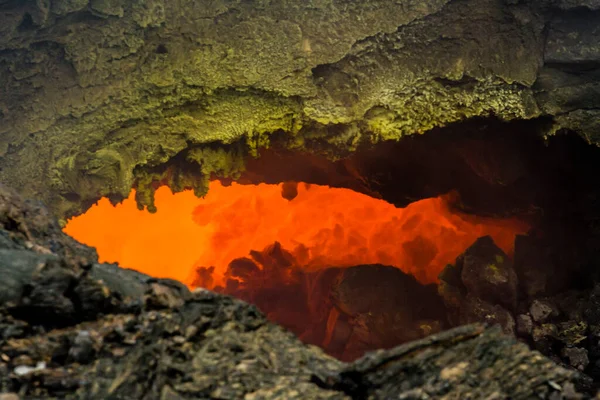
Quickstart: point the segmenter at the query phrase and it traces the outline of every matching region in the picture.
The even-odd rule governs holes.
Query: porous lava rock
[[[0,281],[0,291],[4,296],[0,304],[0,393],[3,398],[127,399],[351,399],[428,398],[446,396],[457,398],[578,398],[574,388],[580,379],[578,373],[561,367],[494,328],[477,325],[461,327],[389,350],[375,352],[353,363],[344,363],[326,355],[320,349],[302,343],[290,333],[268,321],[255,307],[230,297],[199,289],[192,292],[177,282],[153,278],[115,266],[95,263],[90,250],[65,237],[59,230],[56,222],[44,213],[22,219],[20,225],[10,222],[20,215],[27,215],[31,207],[0,185],[1,250],[4,254],[0,266],[4,274],[9,272],[14,279]],[[572,349],[565,354],[580,363],[581,355]],[[48,249],[50,243],[57,243],[54,251]],[[24,230],[34,225],[40,229]]]
[[[294,149],[324,149],[337,156],[355,150],[360,144],[396,139],[460,121],[493,115],[504,121],[543,118],[538,134],[548,136],[563,128],[575,131],[591,143],[598,143],[599,89],[598,7],[595,1],[585,0],[459,0],[382,0],[327,2],[280,2],[135,0],[130,2],[91,0],[0,1],[0,180],[30,196],[45,200],[60,218],[78,213],[104,194],[115,200],[125,198],[133,186],[138,187],[138,203],[153,207],[153,190],[161,180],[177,191],[190,187],[203,194],[211,174],[236,178],[243,169],[245,157],[268,145],[274,136],[284,136],[286,147]]]
[[[588,383],[592,384],[600,380],[600,320],[598,316],[600,287],[596,272],[592,271],[584,280],[578,279],[579,286],[573,284],[573,276],[578,277],[576,268],[571,270],[571,279],[564,270],[558,270],[557,263],[544,263],[552,252],[545,249],[540,240],[532,236],[517,237],[514,257],[519,268],[518,278],[514,277],[515,272],[504,271],[500,274],[494,266],[491,274],[486,271],[490,264],[498,263],[501,251],[489,237],[480,238],[459,257],[453,265],[449,265],[441,272],[438,291],[445,303],[451,324],[456,325],[479,321],[499,324],[505,333],[513,335],[561,365],[584,372]],[[534,248],[540,253],[540,260],[534,261]],[[558,283],[551,277],[564,279]],[[467,264],[472,271],[464,272]],[[505,268],[513,268],[508,261]],[[545,273],[541,269],[547,266]]]
[[[507,255],[496,245],[490,236],[481,237],[467,249],[462,255],[458,257],[454,265],[448,265],[440,274],[440,283],[438,290],[448,309],[450,320],[456,325],[479,321],[485,321],[500,324],[506,333],[514,334],[515,322],[511,312],[517,307],[517,276]]]

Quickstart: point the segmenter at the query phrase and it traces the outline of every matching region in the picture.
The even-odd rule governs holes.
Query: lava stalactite
[[[286,185],[242,185],[234,183],[228,186],[212,181],[207,196],[198,198],[190,191],[174,194],[166,187],[160,187],[156,193],[157,213],[137,210],[133,191],[129,198],[113,207],[107,199],[102,199],[84,214],[71,219],[64,229],[67,234],[84,243],[96,248],[102,262],[118,262],[121,266],[134,269],[158,277],[174,278],[191,286],[194,280],[198,282],[197,270],[202,267],[205,274],[201,279],[209,289],[224,284],[229,262],[247,256],[251,250],[261,250],[277,241],[293,254],[296,263],[307,270],[370,264],[391,265],[413,275],[422,283],[436,282],[439,272],[479,237],[490,234],[499,247],[511,255],[515,235],[527,231],[528,225],[515,219],[485,218],[461,214],[451,210],[443,196],[414,202],[405,208],[398,208],[386,202],[349,190],[300,183],[293,191]]]

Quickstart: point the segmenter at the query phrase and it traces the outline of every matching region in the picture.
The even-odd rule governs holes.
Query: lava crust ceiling
[[[77,214],[105,194],[116,200],[127,197],[132,186],[138,189],[140,203],[149,206],[155,181],[166,180],[175,191],[191,188],[205,194],[211,173],[235,178],[243,167],[244,157],[269,144],[273,132],[286,133],[289,148],[310,148],[315,142],[333,154],[354,150],[358,144],[398,138],[474,117],[493,115],[506,120],[551,116],[553,122],[539,132],[548,135],[562,127],[573,129],[594,143],[600,105],[597,97],[600,55],[595,28],[600,20],[597,1],[553,1],[445,0],[401,1],[383,0],[313,3],[298,0],[290,2],[190,1],[173,2],[163,0],[120,2],[55,0],[51,2],[0,2],[0,179],[29,196],[44,200],[60,218]],[[184,154],[192,163],[190,170],[166,175],[161,167]]]

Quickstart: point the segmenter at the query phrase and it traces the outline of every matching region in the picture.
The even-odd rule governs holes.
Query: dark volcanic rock
[[[525,398],[549,398],[554,390],[565,385],[565,376],[573,376],[574,373],[563,369],[552,369],[551,374],[545,373],[539,375],[539,371],[547,371],[554,363],[532,352],[525,345],[519,344],[500,333],[499,329],[484,330],[481,326],[476,325],[458,328],[386,351],[379,351],[367,356],[348,367],[342,372],[339,386],[357,398],[385,399],[470,398],[506,399]],[[512,362],[505,363],[508,359],[521,360],[517,365]]]
[[[494,304],[500,304],[512,310],[516,307],[517,295],[517,277],[510,260],[507,256],[500,248],[496,246],[491,237],[487,236],[479,239],[465,251],[460,262],[462,263],[462,271],[461,275],[462,281],[468,292],[484,300]]]
[[[516,321],[516,325],[517,333],[520,335],[530,335],[532,332],[533,328],[533,324],[531,316],[527,314],[522,314],[517,317]]]
[[[94,250],[77,242],[68,236],[63,234],[57,222],[42,205],[32,201],[25,201],[13,191],[0,184],[0,225],[3,229],[0,233],[0,245],[2,250],[30,250],[34,253],[44,255],[56,255],[84,263],[89,263],[97,261],[97,256]]]
[[[59,231],[44,238],[67,244],[55,252],[35,252],[34,248],[18,250],[18,241],[3,244],[9,249],[1,249],[16,279],[0,281],[0,293],[6,293],[0,305],[0,397],[8,399],[24,398],[105,399],[352,399],[427,398],[443,396],[458,398],[550,398],[573,390],[571,383],[579,383],[578,373],[560,367],[493,328],[476,325],[459,328],[390,350],[376,352],[348,365],[326,355],[319,348],[305,345],[290,333],[268,321],[255,307],[229,297],[204,290],[189,291],[177,282],[150,278],[136,272],[109,266],[77,262],[66,250],[70,245]],[[578,349],[566,349],[565,354],[574,365],[581,366],[585,359]],[[6,238],[16,233],[5,227],[1,231]]]
[[[437,332],[445,327],[445,308],[437,293],[434,285],[422,285],[411,275],[407,274],[395,267],[379,265],[361,265],[342,269],[333,285],[330,297],[334,307],[347,321],[347,326],[341,323],[333,329],[333,337],[343,328],[348,329],[347,343],[341,340],[344,350],[344,359],[352,360],[370,350],[381,348],[387,348]],[[338,316],[338,321],[344,320]]]
[[[552,307],[552,305],[544,301],[538,300],[534,300],[531,305],[529,310],[531,315],[534,321],[542,323],[549,317],[553,314],[557,315],[557,311]]]
[[[506,334],[513,335],[515,331],[515,321],[511,313],[500,305],[487,302],[468,293],[460,309],[460,323],[463,324],[478,322],[484,322],[493,325],[499,324]]]
[[[594,279],[580,283],[580,289],[566,290],[579,275],[579,268],[558,267],[561,261],[549,262],[552,251],[539,240],[534,237],[521,236],[516,239],[515,257],[519,270],[519,283],[506,286],[507,279],[494,280],[495,276],[485,272],[486,265],[494,262],[494,256],[499,250],[488,240],[480,239],[463,254],[457,258],[455,265],[449,265],[441,272],[438,290],[449,311],[450,321],[454,325],[476,322],[484,322],[500,325],[505,332],[528,344],[562,366],[584,372],[587,384],[600,381],[600,325],[598,315],[600,286],[596,283],[591,289]],[[509,303],[500,301],[501,289],[506,290],[506,298],[513,298]],[[471,276],[465,272],[465,266],[471,263]],[[505,306],[514,300],[516,307],[509,308]],[[481,271],[482,275],[478,277],[474,271]],[[536,253],[541,257],[536,260]],[[494,287],[493,282],[500,283]],[[517,285],[520,290],[515,292]]]
[[[564,267],[556,255],[552,253],[553,249],[549,248],[548,244],[544,245],[539,240],[532,236],[517,235],[515,241],[515,250],[514,267],[519,280],[519,286],[524,295],[532,299],[539,296],[556,294],[562,291],[567,290],[572,283],[572,279],[569,275],[572,271],[572,269]]]
[[[185,398],[218,398],[237,399],[251,393],[259,399],[261,391],[268,399],[270,392],[296,392],[307,398],[345,398],[342,394],[322,389],[310,382],[313,376],[323,381],[342,367],[340,362],[325,355],[315,348],[302,345],[293,335],[270,323],[253,307],[239,301],[205,291],[197,291],[176,309],[149,310],[136,314],[111,314],[96,320],[35,335],[24,335],[6,342],[0,341],[0,352],[5,355],[10,373],[0,380],[0,390],[19,391],[29,397],[42,398],[53,396],[64,398],[161,398],[165,392]],[[24,353],[35,363],[52,360],[42,368],[21,374],[17,368]]]
[[[492,324],[499,324],[506,334],[514,334],[515,328],[515,319],[512,313],[517,307],[517,276],[507,255],[495,245],[491,237],[487,236],[479,239],[458,257],[454,265],[448,265],[439,276],[440,282],[438,290],[448,309],[451,322],[455,325],[477,322],[486,322]]]
[[[586,368],[589,363],[588,353],[586,349],[580,348],[572,347],[564,348],[562,353],[564,357],[568,358],[570,365],[577,369],[582,371]]]

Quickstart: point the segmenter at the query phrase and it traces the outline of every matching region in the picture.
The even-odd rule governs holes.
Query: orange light
[[[81,242],[96,248],[101,262],[118,262],[121,266],[134,269],[152,276],[172,278],[191,285],[198,267],[215,267],[211,279],[204,279],[209,289],[222,284],[229,263],[234,259],[247,256],[251,250],[261,250],[277,241],[294,255],[297,264],[308,270],[329,267],[338,267],[377,263],[394,266],[417,277],[423,283],[436,282],[439,272],[478,238],[490,234],[498,246],[511,255],[515,236],[528,230],[527,224],[515,219],[499,219],[470,216],[451,211],[443,197],[427,199],[415,202],[404,208],[398,208],[386,202],[349,190],[316,185],[298,184],[297,196],[282,196],[282,185],[239,185],[223,186],[219,181],[213,181],[205,198],[196,198],[191,191],[173,194],[168,187],[160,187],[156,193],[157,213],[137,210],[133,192],[123,203],[113,206],[104,198],[82,215],[72,218],[63,231]]]

